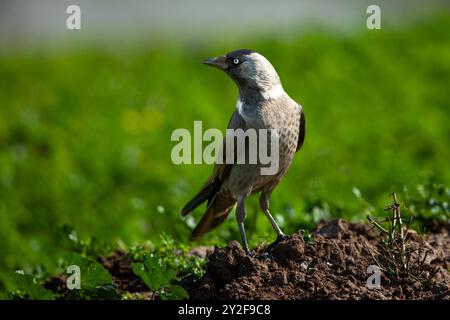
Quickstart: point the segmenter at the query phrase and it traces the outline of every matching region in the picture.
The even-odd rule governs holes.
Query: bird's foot
[[[283,241],[287,239],[289,237],[282,233],[280,233],[279,235],[278,233],[276,240],[267,247],[266,252],[270,251],[272,250],[274,246]]]
[[[266,252],[263,253],[258,256],[258,259],[263,260],[275,260],[275,258],[270,253]]]
[[[248,247],[246,246],[243,247],[243,248],[247,256],[251,256],[251,253]]]

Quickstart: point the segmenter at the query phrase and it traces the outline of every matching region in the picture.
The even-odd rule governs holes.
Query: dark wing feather
[[[208,200],[208,203],[212,197],[217,191],[220,186],[218,182],[212,181],[211,183],[209,180],[197,194],[194,198],[189,201],[183,208],[181,212],[182,216],[184,216],[188,214],[204,202]]]
[[[303,145],[305,139],[306,131],[306,126],[305,115],[301,106],[299,104],[300,109],[300,113],[299,130],[298,140],[297,145],[296,152],[300,150]]]

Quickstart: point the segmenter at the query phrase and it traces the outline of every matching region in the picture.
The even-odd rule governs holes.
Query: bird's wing
[[[300,107],[300,112],[299,129],[298,140],[296,150],[296,152],[300,150],[304,142],[306,133],[306,122],[305,115],[302,108],[300,104],[297,105]]]
[[[213,192],[210,193],[207,204],[207,210],[196,227],[192,232],[190,238],[192,240],[199,238],[204,234],[220,225],[226,218],[235,205],[236,201],[228,190],[221,190],[221,186],[228,177],[234,164],[226,164],[226,136],[222,144],[222,162],[216,164],[214,171],[206,186],[213,185]],[[235,111],[228,125],[228,129],[246,129],[246,124],[244,120],[237,111]],[[236,161],[237,151],[237,144],[234,142],[234,156]]]
[[[208,200],[208,206],[225,180],[228,176],[232,168],[233,164],[227,164],[225,160],[226,154],[226,137],[222,144],[222,159],[221,163],[216,163],[212,174],[198,193],[191,201],[189,201],[182,210],[182,215],[184,216],[188,214],[197,207],[204,202]],[[237,111],[235,111],[232,116],[230,120],[227,129],[236,129],[240,128],[245,130],[245,120],[241,117]],[[237,152],[234,152],[235,157],[236,156]]]
[[[222,144],[222,162],[215,165],[215,169],[212,176],[212,181],[217,181],[221,185],[228,176],[232,168],[233,164],[226,164],[226,156],[227,152],[226,147],[226,137],[225,137]],[[232,130],[241,129],[246,130],[246,122],[236,110],[234,112],[228,124],[227,129],[234,129]],[[234,143],[234,157],[238,156],[237,155],[236,148],[238,144]],[[233,161],[234,164],[237,161]]]

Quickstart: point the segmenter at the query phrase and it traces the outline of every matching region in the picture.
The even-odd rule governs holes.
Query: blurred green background
[[[54,272],[61,252],[58,242],[61,225],[73,225],[81,237],[95,236],[114,245],[158,241],[162,232],[184,242],[202,213],[203,207],[185,220],[179,214],[180,209],[195,193],[213,169],[205,165],[174,165],[169,156],[175,143],[170,141],[171,132],[177,128],[193,129],[193,120],[203,120],[203,128],[225,128],[234,107],[237,94],[235,86],[225,75],[200,63],[204,58],[244,47],[259,51],[269,59],[278,71],[286,91],[303,106],[307,119],[306,141],[293,166],[272,197],[272,209],[283,228],[289,232],[311,227],[320,220],[340,216],[353,220],[364,220],[369,207],[380,209],[389,202],[388,193],[414,187],[430,177],[444,184],[449,185],[450,131],[449,127],[450,77],[450,15],[443,13],[396,28],[385,27],[376,31],[366,30],[363,20],[360,32],[350,34],[310,27],[302,32],[283,37],[270,33],[253,37],[239,33],[206,41],[197,40],[119,43],[112,46],[96,45],[95,41],[67,48],[67,40],[60,45],[7,48],[3,46],[0,61],[0,291],[12,286],[10,274],[19,267],[29,271],[40,265]],[[264,238],[273,240],[270,224],[259,212],[254,198],[248,205],[249,236],[253,245]],[[201,240],[201,244],[222,244],[239,236],[233,215],[224,225]]]

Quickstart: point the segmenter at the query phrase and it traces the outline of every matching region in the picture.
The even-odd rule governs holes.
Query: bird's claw
[[[274,260],[274,258],[270,253],[266,252],[263,253],[258,256],[258,259],[265,260]]]
[[[272,250],[274,246],[283,241],[287,239],[289,237],[282,233],[280,234],[278,234],[276,240],[267,247],[266,252]]]

